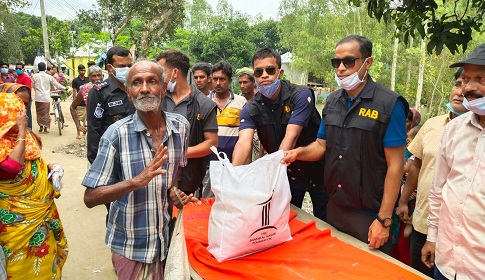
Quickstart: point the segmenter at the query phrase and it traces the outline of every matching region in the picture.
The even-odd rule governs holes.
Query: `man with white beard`
[[[118,279],[163,279],[163,271],[168,250],[169,231],[168,226],[170,219],[169,210],[172,204],[179,208],[191,201],[197,201],[192,195],[188,196],[173,185],[178,169],[186,164],[189,128],[187,120],[180,115],[161,111],[161,101],[166,91],[166,85],[162,68],[157,63],[149,61],[139,61],[128,70],[126,82],[127,93],[136,110],[134,114],[116,122],[109,127],[101,138],[97,156],[82,183],[86,187],[84,201],[88,208],[111,202],[111,209],[109,213],[105,242],[112,251],[112,260]]]

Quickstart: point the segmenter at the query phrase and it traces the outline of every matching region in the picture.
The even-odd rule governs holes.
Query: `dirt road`
[[[104,243],[106,229],[105,225],[106,209],[103,205],[88,209],[83,202],[84,187],[80,185],[88,166],[87,157],[80,157],[73,154],[61,153],[60,149],[65,150],[66,144],[73,144],[77,147],[82,140],[76,140],[76,130],[69,111],[70,100],[61,103],[68,127],[63,128],[63,136],[59,135],[57,127],[52,119],[50,134],[40,134],[43,140],[43,157],[50,163],[59,163],[63,166],[65,173],[63,179],[64,186],[60,198],[56,200],[62,222],[64,226],[69,245],[69,255],[63,270],[63,279],[72,280],[77,279],[81,280],[98,279],[106,280],[117,279],[112,268],[110,250]],[[35,106],[32,106],[33,122],[33,130],[37,132],[39,128],[36,122]]]

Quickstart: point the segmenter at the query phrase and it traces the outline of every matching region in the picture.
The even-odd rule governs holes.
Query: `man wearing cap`
[[[255,80],[253,76],[253,69],[252,69],[248,67],[242,67],[244,68],[237,69],[236,74],[241,91],[241,95],[245,97],[247,101],[251,100],[253,96],[258,92],[257,88],[255,85]]]
[[[79,88],[83,85],[89,82],[88,78],[85,76],[86,72],[86,69],[84,65],[83,64],[79,64],[78,67],[79,76],[72,80],[72,87],[74,91],[72,96],[76,96],[79,91]]]
[[[483,279],[485,272],[485,221],[485,146],[485,43],[477,47],[467,59],[450,65],[450,67],[463,67],[461,92],[464,96],[463,106],[470,111],[450,121],[446,126],[436,158],[435,173],[429,196],[430,213],[428,219],[428,229],[427,240],[422,250],[422,261],[430,268],[435,266],[435,279]]]

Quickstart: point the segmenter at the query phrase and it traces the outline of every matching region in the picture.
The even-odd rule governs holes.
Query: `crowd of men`
[[[428,120],[419,127],[419,112],[410,109],[405,99],[372,79],[369,73],[374,61],[372,42],[363,36],[351,35],[338,42],[331,63],[335,71],[335,80],[341,88],[328,96],[321,114],[315,108],[315,93],[308,87],[293,84],[283,78],[280,55],[274,50],[262,48],[254,54],[251,66],[233,71],[232,66],[223,60],[215,63],[198,62],[191,67],[187,54],[177,50],[167,50],[160,53],[154,61],[143,60],[135,63],[129,50],[121,46],[112,47],[107,53],[108,79],[101,81],[101,68],[90,66],[86,78],[84,65],[78,65],[79,75],[73,82],[75,96],[70,109],[79,134],[87,132],[87,158],[91,165],[81,184],[86,187],[84,201],[88,207],[105,204],[108,209],[106,243],[112,251],[113,264],[119,279],[162,279],[168,247],[168,225],[173,205],[179,208],[198,198],[211,196],[208,168],[213,146],[225,153],[234,165],[247,164],[263,155],[282,149],[292,196],[291,203],[300,207],[307,191],[311,198],[315,217],[387,254],[396,256],[395,245],[409,238],[407,247],[400,249],[398,258],[426,275],[440,279],[480,279],[485,273],[484,213],[485,173],[485,44],[480,45],[464,60],[449,66],[458,68],[447,106],[449,113]],[[242,94],[236,94],[230,89],[233,77],[237,78]],[[38,124],[44,132],[50,126],[38,119]],[[191,70],[193,74],[193,86],[187,79]],[[77,109],[84,106],[86,114],[82,115]],[[63,88],[49,79],[49,84]],[[405,227],[412,224],[412,230],[405,231]],[[411,204],[414,191],[416,202]]]

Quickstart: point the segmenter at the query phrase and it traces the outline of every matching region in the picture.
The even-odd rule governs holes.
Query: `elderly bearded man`
[[[97,156],[82,183],[86,188],[84,198],[85,204],[90,207],[111,202],[105,242],[112,251],[112,259],[118,279],[163,279],[164,260],[167,254],[169,237],[168,226],[170,218],[169,210],[172,204],[180,208],[190,201],[197,201],[192,195],[188,196],[174,186],[178,169],[186,164],[189,127],[187,120],[180,115],[161,111],[161,102],[166,90],[163,71],[158,64],[148,61],[140,61],[127,71],[126,88],[128,95],[136,109],[135,113],[110,125],[101,139]]]

